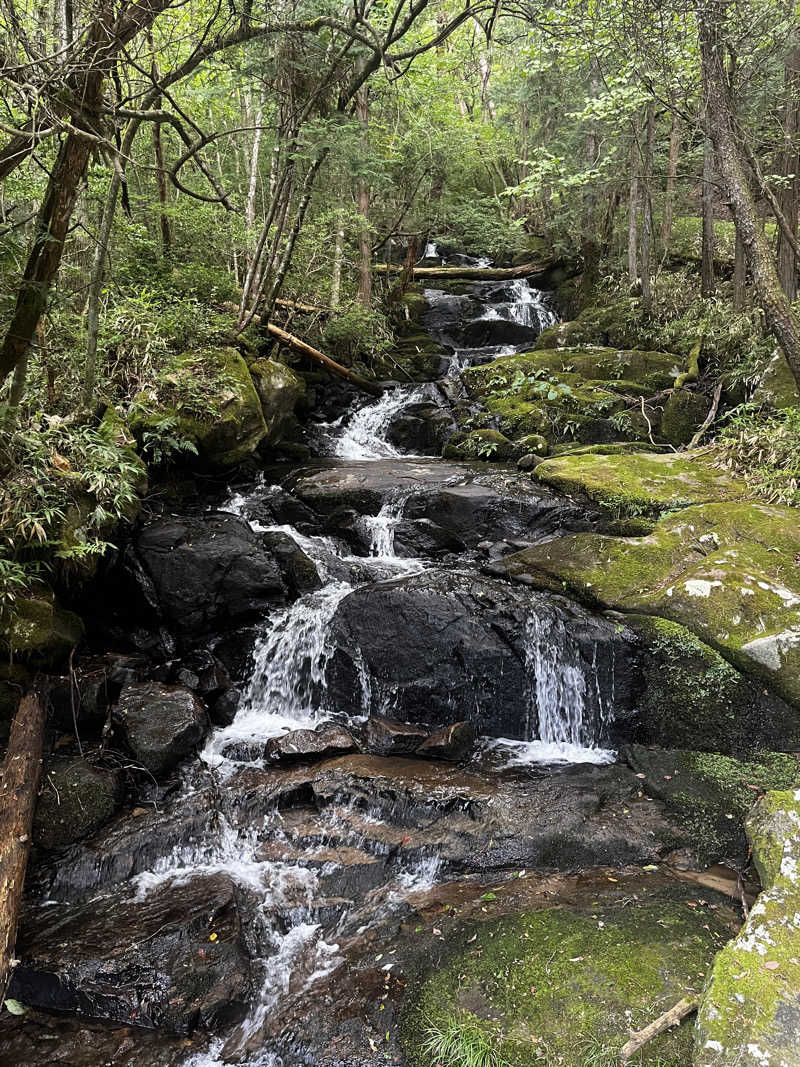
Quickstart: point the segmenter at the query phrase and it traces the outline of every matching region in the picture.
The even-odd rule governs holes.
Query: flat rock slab
[[[584,452],[546,460],[535,468],[535,479],[565,492],[582,492],[598,503],[636,514],[641,512],[655,513],[679,507],[730,500],[737,501],[749,497],[749,488],[745,482],[721,470],[705,455],[662,453],[635,453],[616,455]]]

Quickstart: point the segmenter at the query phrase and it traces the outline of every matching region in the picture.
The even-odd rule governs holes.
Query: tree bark
[[[642,203],[643,207],[643,222],[641,236],[641,263],[642,309],[645,315],[650,315],[652,308],[651,262],[653,224],[652,215],[652,180],[655,128],[654,101],[650,100],[646,110],[646,123],[645,146],[643,161]]]
[[[714,263],[714,206],[713,202],[714,190],[713,184],[714,164],[714,144],[710,135],[706,133],[704,140],[702,187],[702,246],[701,269],[701,296],[712,297],[716,292],[716,285]],[[706,119],[706,130],[709,124]]]
[[[638,120],[633,121],[633,132],[634,136],[630,158],[630,177],[628,207],[628,271],[629,283],[632,290],[638,287],[639,277],[638,254],[638,221],[639,199],[639,131]]]
[[[331,307],[334,309],[338,308],[340,300],[344,242],[344,234],[341,201],[336,217],[336,228],[332,268],[330,300]]]
[[[785,183],[782,187],[778,198],[781,210],[792,233],[796,235],[800,218],[799,204],[800,198],[800,44],[791,50],[785,65],[785,97],[783,130],[784,140],[782,170]],[[783,289],[790,302],[797,299],[797,259],[795,251],[787,240],[783,232],[779,230],[778,255],[778,272]]]
[[[670,132],[667,178],[661,229],[661,240],[663,248],[667,249],[670,243],[673,223],[676,183],[681,141],[681,125],[679,116],[673,113]]]
[[[746,302],[746,276],[747,266],[745,248],[743,241],[737,231],[736,236],[733,283],[734,289],[734,311],[739,312],[744,310]]]
[[[283,344],[304,355],[336,375],[356,385],[364,391],[374,396],[382,396],[383,390],[377,382],[368,381],[349,369],[339,364],[301,340],[272,323],[267,322],[266,329]]]
[[[371,245],[369,224],[370,206],[370,192],[368,183],[363,175],[358,178],[358,188],[357,197],[359,214],[361,218],[358,237],[359,255],[359,274],[358,301],[366,307],[370,307],[372,282],[371,263]],[[369,103],[367,86],[363,85],[358,91],[356,98],[356,114],[361,127],[362,150],[366,156],[368,140]]]
[[[707,131],[714,140],[718,165],[735,221],[737,232],[741,237],[755,288],[764,311],[767,325],[774,332],[796,381],[800,384],[800,323],[781,286],[768,241],[761,229],[747,180],[735,132],[735,117],[730,90],[722,60],[724,53],[721,30],[724,23],[727,0],[707,0],[697,5],[701,56],[705,79]]]
[[[12,724],[0,782],[0,1004],[4,1000],[13,968],[17,929],[26,869],[31,843],[31,831],[41,775],[42,750],[45,719],[45,703],[40,694],[31,693],[24,696]]]

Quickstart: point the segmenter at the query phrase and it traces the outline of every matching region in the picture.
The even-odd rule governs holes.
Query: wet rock
[[[168,771],[189,754],[203,740],[208,724],[205,710],[193,693],[181,687],[153,682],[134,684],[125,687],[113,712],[114,723],[125,743],[139,763],[156,777]]]
[[[448,726],[431,734],[416,750],[416,754],[421,757],[456,762],[461,762],[467,759],[473,751],[477,737],[475,729],[470,723],[460,722]]]
[[[456,423],[451,413],[432,402],[422,402],[417,404],[411,404],[397,417],[391,422],[387,432],[387,438],[392,445],[404,452],[419,455],[440,455],[447,440],[456,430]]]
[[[212,701],[231,688],[231,680],[227,670],[217,657],[208,649],[201,648],[192,651],[181,660],[174,678],[175,683],[195,690],[206,700]]]
[[[367,721],[365,728],[365,743],[367,751],[376,755],[386,756],[393,755],[404,756],[413,754],[428,737],[427,729],[384,716],[372,715]]]
[[[210,709],[210,717],[215,726],[227,726],[233,722],[237,713],[241,699],[240,691],[235,688],[229,688],[219,695],[214,701]]]
[[[397,556],[412,558],[434,558],[444,554],[463,551],[467,546],[460,537],[427,518],[411,520],[400,520],[394,530],[394,548]]]
[[[277,563],[284,581],[295,597],[320,587],[322,583],[313,560],[304,552],[293,538],[286,533],[274,531],[268,531],[260,535],[261,542],[268,550]]]
[[[125,554],[126,570],[134,579],[143,616],[161,621],[184,642],[194,642],[203,635],[252,619],[261,619],[285,599],[285,587],[277,563],[244,521],[226,512],[212,512],[193,516],[168,516],[144,525]]]
[[[43,771],[41,792],[37,804],[33,827],[33,840],[35,845],[48,850],[61,849],[88,835],[110,820],[118,809],[122,800],[123,785],[121,772],[94,766],[82,759],[56,759],[48,762]]]
[[[35,597],[20,597],[13,602],[13,607],[5,614],[0,632],[0,652],[7,660],[14,659],[25,661],[36,667],[52,667],[64,664],[70,653],[82,639],[84,630],[81,619],[73,613],[62,608],[51,593]]]
[[[295,761],[328,758],[355,751],[357,746],[351,734],[344,728],[335,724],[324,724],[313,730],[295,730],[269,740],[266,745],[265,752],[267,758],[276,761]]]
[[[252,991],[249,957],[243,942],[233,882],[225,875],[195,876],[188,882],[168,881],[141,896],[113,890],[99,894],[86,903],[32,908],[25,914],[17,946],[20,963],[15,970],[9,996],[35,1007],[188,1034],[199,1028],[214,1032],[234,1024],[243,1014]]]
[[[545,457],[534,453],[525,453],[517,462],[518,469],[522,471],[529,471],[536,467],[539,463],[544,462]]]
[[[538,597],[520,588],[462,572],[430,571],[391,582],[361,587],[341,601],[331,626],[331,640],[337,650],[328,664],[327,681],[333,705],[352,714],[361,714],[363,669],[370,677],[372,709],[380,714],[387,706],[402,721],[445,725],[467,720],[481,733],[516,738],[537,737],[536,680],[529,668],[531,657],[556,644],[564,659],[556,671],[571,666],[591,680],[583,687],[583,712],[589,733],[606,717],[608,708],[601,709],[597,693],[615,693],[618,716],[633,708],[638,678],[631,662],[632,645],[624,628],[596,617],[557,597]]]

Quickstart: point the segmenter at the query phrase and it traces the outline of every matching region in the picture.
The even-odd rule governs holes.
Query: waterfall
[[[392,421],[408,406],[424,398],[425,390],[421,387],[416,389],[399,388],[385,392],[381,398],[374,403],[359,408],[348,420],[343,431],[335,440],[333,454],[340,458],[350,460],[370,460],[395,457],[404,455],[387,440],[386,433]]]
[[[534,610],[528,615],[523,632],[525,664],[529,682],[527,726],[529,735],[536,729],[538,736],[536,740],[518,741],[503,738],[490,741],[486,747],[507,757],[506,767],[543,763],[591,763],[602,764],[614,762],[615,752],[602,746],[604,728],[614,713],[600,698],[596,713],[589,703],[590,688],[598,693],[597,650],[595,646],[592,663],[588,669],[562,618]]]

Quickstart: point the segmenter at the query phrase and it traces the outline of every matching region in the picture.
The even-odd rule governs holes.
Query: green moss
[[[727,500],[740,500],[748,495],[747,483],[718,470],[707,457],[651,453],[614,456],[586,451],[579,454],[551,459],[537,468],[536,475],[538,479],[566,492],[583,492],[593,500],[621,514],[654,514],[695,504]]]
[[[137,436],[142,437],[150,430],[155,430],[165,417],[174,421],[176,436],[192,445],[201,458],[216,468],[235,465],[254,451],[268,433],[258,396],[246,362],[232,346],[203,349],[176,357],[159,377],[155,389],[135,397],[131,425]]]
[[[465,1019],[471,1027],[480,1027],[497,1050],[498,1057],[518,1067],[546,1063],[585,1067],[591,1049],[619,1050],[632,1029],[643,1026],[691,990],[700,988],[713,954],[725,935],[713,912],[695,914],[678,895],[662,890],[625,901],[599,901],[590,909],[550,909],[487,922],[463,931],[462,947],[411,991],[401,1024],[401,1040],[413,1067],[434,1067],[435,1061],[425,1049],[425,1036],[432,1030],[445,1030],[453,1017]],[[657,1039],[645,1050],[641,1063],[690,1064],[690,1028],[679,1028]]]
[[[390,380],[424,382],[434,380],[442,376],[446,368],[446,358],[448,350],[436,342],[427,334],[420,331],[418,326],[414,325],[414,332],[397,340],[392,350],[378,357],[369,373],[380,380]]]
[[[251,363],[249,369],[259,399],[267,431],[263,442],[268,445],[274,445],[280,442],[292,420],[296,406],[305,392],[305,382],[288,367],[284,364],[274,360],[258,359]]]
[[[688,444],[708,413],[710,405],[707,397],[682,389],[676,389],[668,398],[663,411],[659,435],[675,447]]]
[[[46,766],[42,779],[42,789],[37,805],[33,827],[33,841],[40,847],[50,850],[63,848],[87,835],[109,820],[116,812],[121,796],[121,780],[118,772],[99,769],[82,760],[54,760]]]
[[[762,686],[748,680],[716,651],[683,626],[662,618],[634,614],[626,616],[626,623],[639,637],[642,649],[638,664],[645,679],[645,687],[638,701],[638,711],[634,736],[645,743],[679,748],[696,749],[732,755],[767,746],[794,749],[800,747],[800,716],[779,701],[765,700]]]
[[[83,636],[83,624],[78,616],[60,607],[52,594],[37,597],[21,598],[15,601],[0,627],[0,650],[8,657],[18,658],[35,666],[48,667],[57,665],[64,661]]]
[[[783,410],[800,407],[800,388],[783,354],[779,352],[773,356],[763,373],[753,396],[753,402],[777,410]]]
[[[695,505],[661,517],[652,534],[637,538],[616,538],[580,533],[532,547],[500,561],[494,568],[511,577],[520,577],[540,588],[564,590],[593,605],[665,618],[680,623],[746,675],[758,678],[789,702],[800,706],[800,628],[796,611],[800,598],[800,576],[795,560],[800,552],[800,528],[793,508],[733,501]],[[610,479],[597,494],[607,506],[646,512],[655,506],[653,500],[637,488],[621,490]],[[564,488],[585,488],[585,479],[554,478],[546,469],[570,460],[574,463],[594,457],[584,456],[546,461],[535,468],[534,475]],[[682,501],[666,496],[673,483],[666,480],[659,507],[676,506]],[[642,456],[594,458],[610,466],[616,458],[633,466]],[[676,477],[677,484],[685,492],[691,483]]]
[[[695,1064],[699,1067],[725,1067],[733,1063],[747,1067],[761,1067],[765,1064],[793,1064],[797,1062],[797,1020],[800,984],[800,885],[797,880],[800,857],[800,789],[768,794],[758,802],[746,825],[764,887],[753,907],[741,932],[717,957],[698,1012]]]
[[[511,458],[515,453],[514,447],[509,439],[497,431],[488,428],[475,430],[465,435],[458,435],[450,439],[444,449],[445,458],[464,459],[478,459],[498,461],[505,461]]]

